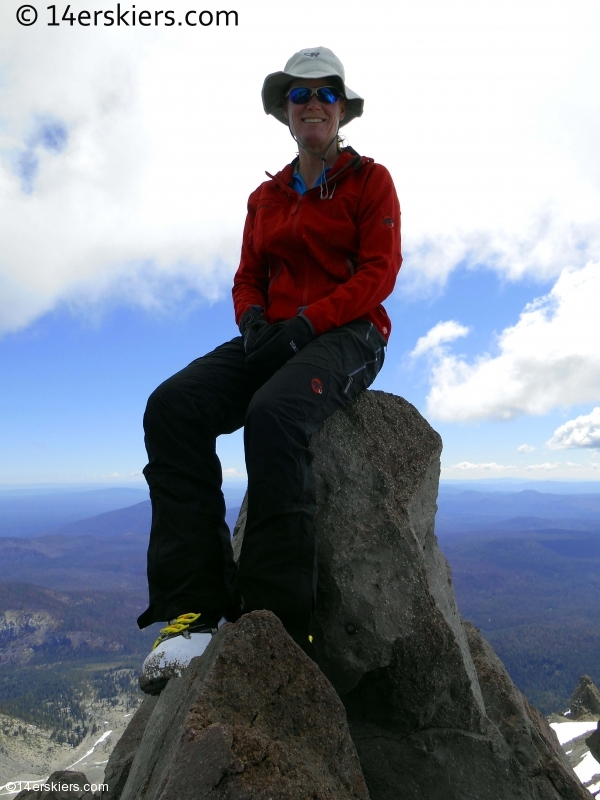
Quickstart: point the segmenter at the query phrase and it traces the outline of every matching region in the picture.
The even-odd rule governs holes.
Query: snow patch
[[[583,758],[580,763],[575,766],[574,770],[577,776],[583,784],[585,784],[594,778],[600,776],[600,765],[589,751]]]
[[[591,721],[577,722],[556,723],[551,723],[551,727],[557,735],[561,745],[564,745],[576,738],[586,733],[594,731],[598,725],[597,721]],[[600,764],[599,769],[600,772]]]
[[[104,741],[112,732],[112,729],[104,732],[100,738],[95,742],[91,749],[87,752],[79,759],[67,768],[65,769],[70,769],[77,764],[78,764],[93,753],[96,747]]]

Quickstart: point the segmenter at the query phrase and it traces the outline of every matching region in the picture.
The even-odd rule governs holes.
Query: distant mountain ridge
[[[116,536],[128,533],[149,535],[151,520],[151,503],[148,499],[137,504],[89,517],[60,526],[46,532],[46,535],[59,536],[80,536],[84,535],[99,536]]]
[[[441,494],[438,500],[438,507],[446,513],[452,512],[463,517],[467,512],[485,516],[511,515],[524,514],[542,516],[547,515],[565,517],[596,517],[600,519],[600,494],[565,495],[545,493],[534,490],[525,490],[514,493],[488,493],[471,490],[449,495]]]
[[[126,534],[140,534],[149,535],[151,524],[151,502],[147,500],[137,504],[66,524],[48,531],[46,535],[59,536],[79,536],[83,535],[102,536],[116,536]],[[232,532],[239,513],[239,507],[234,507],[227,510],[226,520]]]
[[[33,489],[0,487],[0,536],[21,537],[42,535],[55,532],[58,528],[105,513],[130,507],[148,501],[148,489],[141,483],[139,488],[117,486],[90,490],[61,488]],[[239,508],[243,497],[243,488],[224,487],[227,504],[232,509]]]
[[[46,536],[34,538],[0,538],[0,580],[24,581],[57,590],[67,587],[72,590],[129,591],[144,595],[147,591],[146,566],[147,534],[126,533],[121,535],[106,536],[76,535]]]
[[[135,505],[102,514],[65,525],[39,537],[0,537],[0,580],[20,580],[59,590],[66,587],[77,590],[131,591],[147,595],[146,560],[151,518],[150,500]],[[226,516],[231,531],[239,512],[239,508],[230,508]]]
[[[79,520],[129,506],[147,499],[148,491],[144,488],[139,489],[119,487],[87,491],[68,491],[12,492],[5,489],[0,492],[0,536],[18,537],[39,535],[52,529]]]
[[[2,532],[6,530],[14,530],[6,521],[2,522],[2,502],[0,498],[0,537],[21,538],[36,538],[42,536],[79,536],[83,535],[102,536],[116,536],[128,533],[149,535],[151,520],[151,502],[147,500],[131,505],[117,507],[92,516],[88,515],[56,525],[45,527],[40,522],[43,517],[44,511],[40,511],[39,521],[29,521],[17,528],[22,533],[13,534]],[[239,512],[239,505],[228,508],[226,516],[227,523],[232,531]],[[112,495],[99,500],[100,504],[107,502],[111,504],[116,503],[120,495]],[[38,537],[30,532],[35,529]],[[71,509],[70,514],[76,513]]]
[[[558,494],[562,495],[600,493],[600,480],[590,481],[529,480],[511,478],[492,478],[472,480],[458,480],[441,478],[439,488],[440,493],[452,493],[472,490],[484,493],[488,492],[499,493],[514,493],[525,490],[535,490],[543,493]]]
[[[438,513],[436,517],[436,533],[441,534],[452,531],[474,530],[502,526],[510,520],[514,529],[515,520],[521,518],[526,526],[525,520],[535,518],[534,527],[540,527],[546,521],[545,527],[582,527],[582,521],[586,529],[600,529],[600,494],[561,495],[528,490],[513,493],[507,492],[483,492],[470,490],[461,492],[441,493],[438,498]]]

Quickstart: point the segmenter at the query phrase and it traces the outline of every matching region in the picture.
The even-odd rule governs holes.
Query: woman
[[[249,198],[240,265],[234,280],[233,301],[241,335],[194,362],[161,385],[150,397],[144,420],[149,462],[144,472],[150,488],[153,516],[148,555],[150,606],[137,622],[141,628],[157,621],[170,620],[145,662],[140,682],[145,691],[155,693],[194,656],[202,653],[222,617],[232,620],[249,611],[266,608],[277,614],[289,633],[302,648],[310,652],[309,631],[315,591],[315,489],[311,466],[310,439],[328,417],[372,383],[381,367],[391,324],[381,302],[391,293],[401,264],[399,204],[387,169],[339,144],[338,129],[363,113],[363,100],[346,86],[343,65],[329,49],[317,48],[296,53],[282,71],[267,76],[262,91],[264,110],[286,125],[299,147],[299,157],[259,187]],[[215,451],[216,436],[243,427],[248,479],[248,513],[239,569],[234,565],[221,488],[221,466]]]

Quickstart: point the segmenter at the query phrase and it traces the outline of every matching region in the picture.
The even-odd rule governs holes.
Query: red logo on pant
[[[317,378],[313,378],[311,381],[311,387],[314,393],[321,394],[323,393],[323,386],[321,380]]]

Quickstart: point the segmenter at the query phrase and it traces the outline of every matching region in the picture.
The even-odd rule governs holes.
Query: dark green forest
[[[102,700],[109,705],[116,703],[116,697],[126,695],[128,707],[136,708],[142,696],[137,679],[139,663],[133,660],[110,663],[71,664],[67,663],[21,667],[0,667],[0,714],[15,717],[26,723],[46,728],[52,732],[51,737],[61,744],[69,744],[75,747],[89,734],[95,733],[100,729],[90,713],[89,704],[91,700]],[[25,728],[14,728],[2,731],[4,735],[25,735]]]
[[[462,616],[477,626],[499,655],[515,683],[533,704],[546,714],[565,711],[581,675],[587,674],[600,686],[600,533],[550,529],[541,531],[491,535],[487,532],[448,538],[441,537],[440,545],[451,565],[457,600]]]
[[[40,640],[28,641],[23,654],[20,648],[24,637],[36,630],[38,622],[32,621],[17,631],[10,625],[0,630],[0,646],[6,660],[10,652],[11,661],[0,665],[0,713],[52,731],[51,738],[60,744],[78,745],[87,735],[96,733],[96,725],[90,713],[90,703],[100,701],[107,705],[115,705],[118,697],[134,710],[142,696],[138,684],[139,667],[156,637],[155,625],[151,630],[140,631],[134,622],[143,607],[144,598],[129,592],[68,591],[60,592],[31,584],[11,582],[0,584],[0,611],[23,612],[27,615],[42,611],[50,620],[50,628]],[[7,730],[4,735],[27,735],[22,725]],[[26,663],[19,663],[19,658],[26,658]]]

